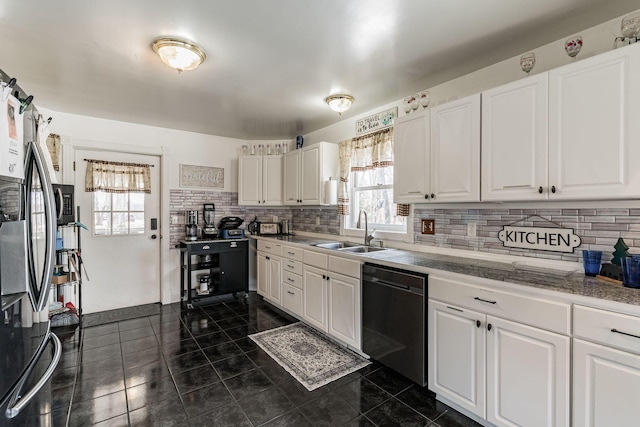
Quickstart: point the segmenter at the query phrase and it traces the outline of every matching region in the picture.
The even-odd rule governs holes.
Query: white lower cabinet
[[[361,315],[360,304],[360,280],[358,279],[335,273],[329,273],[328,288],[328,297],[329,301],[328,308],[328,330],[329,334],[350,345],[356,348],[360,348],[360,319]]]
[[[282,303],[283,307],[295,315],[299,317],[303,316],[303,293],[302,289],[283,283],[282,294]]]
[[[257,289],[258,293],[273,302],[279,304],[281,303],[281,291],[282,287],[281,278],[281,269],[282,261],[280,257],[259,252],[257,255]]]
[[[315,267],[305,265],[303,272],[304,293],[303,300],[303,319],[310,324],[325,332],[328,332],[327,303],[327,291],[328,287],[326,271]]]
[[[430,277],[430,296],[438,295],[439,300],[429,299],[428,306],[429,349],[428,353],[429,389],[452,404],[497,426],[570,426],[570,340],[568,336],[542,329],[535,323],[528,325],[518,322],[517,313],[522,313],[522,319],[528,322],[532,319],[527,313],[530,309],[527,298],[511,293],[493,292],[487,288]],[[537,299],[530,305],[541,305],[539,313],[561,311],[557,303]],[[567,326],[561,315],[555,328],[562,331]],[[509,320],[494,316],[493,313],[503,313],[515,317]],[[546,325],[549,318],[538,321]]]
[[[573,426],[604,427],[612,426],[621,427],[636,426],[640,424],[640,317],[626,315],[593,308],[574,305],[573,376]]]

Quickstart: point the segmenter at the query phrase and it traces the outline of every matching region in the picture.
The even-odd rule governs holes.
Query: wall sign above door
[[[392,126],[397,115],[397,106],[392,108],[356,121],[356,136],[365,134],[383,129]]]
[[[581,238],[575,234],[573,229],[563,228],[547,228],[535,227],[513,226],[509,225],[503,227],[503,230],[498,233],[498,237],[505,247],[521,248],[548,251],[568,253],[573,253],[575,248],[581,245]]]

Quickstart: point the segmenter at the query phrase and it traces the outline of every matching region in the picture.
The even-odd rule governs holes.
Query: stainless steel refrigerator
[[[54,197],[46,158],[49,154],[39,140],[43,131],[38,128],[42,122],[34,105],[28,105],[28,97],[16,86],[10,87],[10,82],[5,74],[0,71],[0,105],[0,302],[0,425],[14,425],[32,409],[29,404],[37,401],[38,394],[48,382],[58,363],[62,350],[60,341],[50,328],[49,321],[33,325],[27,320],[32,313],[47,309],[53,269],[55,262],[55,243],[56,221]]]

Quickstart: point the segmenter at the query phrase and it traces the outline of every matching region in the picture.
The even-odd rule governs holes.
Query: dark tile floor
[[[392,371],[375,363],[312,392],[308,391],[251,341],[246,335],[291,323],[295,320],[252,293],[247,300],[230,300],[187,311],[178,304],[141,309],[140,317],[131,318],[136,308],[121,313],[127,320],[116,321],[114,313],[105,316],[111,323],[85,327],[63,336],[64,354],[51,382],[48,412],[34,410],[25,421],[25,426],[226,426],[332,426],[339,425],[362,426],[474,426],[478,424],[435,400],[432,394]],[[92,324],[99,323],[99,317],[93,316]]]

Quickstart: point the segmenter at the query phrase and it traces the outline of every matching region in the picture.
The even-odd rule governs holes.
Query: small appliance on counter
[[[259,230],[259,226],[260,222],[258,221],[257,220],[257,216],[254,216],[254,219],[249,223],[247,227],[248,231],[252,234],[257,234]]]
[[[280,226],[281,224],[281,230],[280,230],[282,235],[288,235],[292,234],[291,223],[289,220],[282,220]]]
[[[225,217],[221,219],[218,225],[218,237],[223,239],[244,238],[244,229],[237,228],[245,221],[241,218],[237,217],[230,216],[232,217]]]
[[[194,241],[198,239],[198,210],[185,210],[185,241]]]
[[[280,228],[280,224],[279,223],[271,222],[272,223],[265,222],[261,222],[262,223],[259,223],[258,231],[259,229],[258,234],[263,235],[277,235],[281,234]]]
[[[217,230],[215,226],[215,205],[212,203],[207,203],[203,205],[203,218],[205,225],[202,232],[202,237],[205,239],[212,239],[217,237]]]

